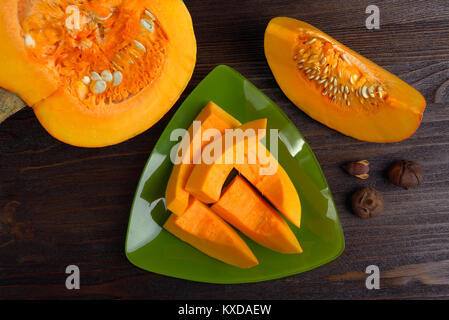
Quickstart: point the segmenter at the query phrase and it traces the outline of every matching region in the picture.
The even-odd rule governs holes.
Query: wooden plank
[[[147,132],[125,143],[104,149],[87,149],[75,148],[56,141],[41,127],[30,109],[19,112],[0,125],[0,298],[154,298],[161,299],[206,298],[259,299],[448,298],[449,220],[449,83],[449,8],[446,0],[424,1],[382,1],[379,5],[381,12],[381,30],[367,30],[364,26],[368,1],[302,1],[280,0],[213,1],[191,0],[186,2],[192,14],[198,41],[198,62],[193,79],[178,103],[162,120]],[[212,68],[219,64],[227,64],[237,69],[277,103],[294,122],[314,150],[327,178],[340,214],[346,238],[346,250],[336,261],[306,273],[274,281],[237,286],[204,284],[169,278],[142,271],[132,266],[124,256],[124,243],[131,201],[142,169],[161,132],[185,97]],[[409,82],[424,94],[428,104],[421,127],[409,140],[392,144],[374,144],[361,142],[342,135],[309,118],[288,101],[275,82],[265,60],[263,49],[263,34],[269,19],[276,16],[291,16],[307,21]],[[385,212],[375,219],[361,220],[350,212],[347,199],[359,186],[374,186],[385,195]],[[403,158],[419,162],[424,165],[425,179],[419,187],[406,191],[392,185],[386,180],[385,171],[394,160]],[[340,167],[345,161],[370,159],[372,175],[368,180],[362,181],[348,176]],[[70,264],[78,264],[82,273],[81,291],[65,290],[65,267]],[[365,268],[372,264],[378,265],[381,272],[381,290],[365,289]]]

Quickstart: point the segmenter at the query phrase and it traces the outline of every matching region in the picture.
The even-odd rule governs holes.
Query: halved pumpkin
[[[219,217],[207,206],[196,199],[190,198],[189,206],[181,217],[172,213],[164,225],[165,229],[183,241],[184,241],[206,254],[214,258],[229,264],[242,268],[249,268],[258,264],[258,260],[244,241],[235,230]]]
[[[128,139],[148,129],[172,107],[190,80],[196,61],[196,41],[189,13],[182,0],[1,0],[0,8],[0,86],[16,93],[31,106],[42,125],[57,139],[76,146],[97,147],[115,144]]]
[[[416,131],[420,124],[426,101],[418,91],[394,75],[340,43],[328,35],[307,23],[287,17],[277,17],[270,21],[265,33],[265,55],[275,78],[281,89],[292,102],[311,117],[340,132],[358,139],[373,142],[394,142],[406,139]]]
[[[167,209],[178,215],[183,214],[187,207],[189,202],[189,194],[185,189],[186,182],[191,173],[194,166],[194,160],[200,155],[202,148],[212,140],[219,138],[216,136],[206,138],[207,130],[212,129],[216,130],[216,133],[223,135],[226,129],[232,129],[241,125],[241,123],[213,102],[209,102],[198,115],[195,120],[200,122],[200,130],[195,130],[193,123],[179,145],[181,151],[190,150],[181,155],[180,163],[174,164],[167,186],[165,196]]]
[[[234,167],[237,154],[240,150],[241,155],[244,155],[245,146],[253,144],[255,139],[261,139],[265,136],[267,119],[259,119],[244,124],[236,129],[239,132],[247,135],[237,140],[235,134],[236,133],[233,129],[228,131],[218,139],[206,146],[203,151],[201,163],[195,165],[186,183],[185,190],[201,201],[207,203],[215,203],[220,197],[222,188],[229,174]],[[208,149],[212,145],[221,149],[220,152],[215,152],[214,148]],[[206,156],[211,150],[213,154],[208,161]]]
[[[232,225],[253,240],[263,246],[282,253],[301,253],[302,249],[295,235],[283,219],[253,188],[243,177],[236,176],[232,182],[226,187],[218,202],[217,202],[210,208],[223,219]]]

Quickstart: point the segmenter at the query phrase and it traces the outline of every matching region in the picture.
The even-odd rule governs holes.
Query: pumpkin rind
[[[265,33],[265,54],[272,72],[281,89],[292,102],[311,117],[332,128],[342,133],[364,141],[377,142],[394,142],[403,140],[413,134],[419,126],[426,104],[425,100],[418,91],[394,75],[340,43],[318,29],[304,22],[295,19],[284,17],[278,17],[270,20]],[[325,69],[325,65],[332,67],[329,60],[322,59],[327,55],[313,57],[313,53],[304,57],[296,51],[300,45],[316,46],[319,41],[323,44],[322,54],[332,50],[338,53],[339,57],[343,57],[352,68],[357,69],[361,76],[357,80],[380,84],[377,88],[383,88],[381,92],[371,100],[359,96],[358,90],[349,90],[343,87],[332,88],[336,93],[328,91],[330,85],[326,87],[326,74],[333,72]],[[311,63],[320,68],[314,77],[314,71],[305,70]],[[347,100],[341,99],[344,94]],[[368,92],[363,92],[366,97]],[[303,43],[300,39],[306,39]]]
[[[116,70],[123,74],[123,83],[116,79],[112,82],[110,77],[114,71],[113,67],[102,70],[90,70],[101,74],[103,70],[108,78],[106,92],[82,84],[83,75],[78,75],[76,80],[64,75],[55,67],[48,66],[49,61],[38,61],[32,49],[27,49],[25,45],[26,40],[18,17],[21,13],[21,0],[6,0],[0,7],[0,46],[6,44],[8,48],[7,53],[0,53],[6,58],[17,57],[8,61],[12,67],[0,63],[1,70],[0,85],[17,93],[32,107],[38,119],[51,135],[60,140],[69,144],[85,147],[99,147],[116,144],[131,138],[148,129],[162,117],[175,103],[191,78],[196,60],[196,42],[190,15],[183,2],[179,0],[128,0],[121,5],[121,0],[115,0],[108,3],[101,0],[96,0],[86,4],[94,7],[112,3],[120,3],[120,7],[111,9],[111,14],[116,14],[117,23],[108,26],[115,38],[105,36],[101,44],[105,51],[104,56],[110,58],[115,49],[121,55],[124,48],[119,48],[125,40],[135,45],[125,47],[127,55],[132,56],[136,62],[122,58]],[[119,28],[125,13],[135,20],[124,27],[131,29],[130,33],[141,38],[148,34],[149,44],[155,43],[156,47],[146,48],[139,41],[130,39],[121,39],[119,35],[124,34]],[[134,76],[125,72],[138,69],[141,65],[152,69],[145,80],[132,80]],[[151,17],[141,18],[147,11],[156,19],[152,24],[156,31],[148,31],[142,21],[146,20],[151,21]],[[151,50],[160,50],[161,55],[152,62]],[[77,91],[77,84],[87,94],[82,94]],[[136,89],[129,86],[132,81],[136,82]],[[87,61],[93,65],[101,63],[97,61]],[[141,68],[140,78],[147,71]],[[139,59],[146,59],[150,62],[140,63]],[[31,70],[30,76],[26,76],[27,70]],[[53,0],[63,3],[65,0]],[[102,20],[106,13],[101,13]],[[25,19],[22,24],[30,21]]]

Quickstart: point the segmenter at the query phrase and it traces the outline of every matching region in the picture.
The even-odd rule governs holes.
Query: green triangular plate
[[[242,283],[262,281],[279,278],[307,271],[329,262],[338,257],[344,249],[344,238],[342,229],[333,199],[325,178],[313,152],[295,126],[277,105],[256,88],[252,83],[230,67],[221,65],[217,67],[197,86],[180,107],[164,130],[148,160],[140,179],[132,206],[125,247],[126,255],[130,262],[139,268],[163,275],[196,281],[214,283]],[[291,178],[300,196],[302,207],[302,220],[300,229],[289,224],[299,240],[304,251],[302,254],[291,255],[278,253],[265,248],[242,236],[259,260],[259,265],[249,269],[242,269],[225,264],[204,254],[173,236],[161,227],[170,214],[166,209],[164,195],[168,179],[171,172],[170,150],[178,141],[170,141],[170,133],[177,128],[188,128],[199,112],[209,101],[213,101],[243,123],[260,118],[268,118],[268,129],[278,128],[280,138],[278,159]]]

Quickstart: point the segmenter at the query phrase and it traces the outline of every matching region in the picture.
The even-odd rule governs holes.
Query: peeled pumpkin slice
[[[395,142],[403,140],[412,135],[419,127],[426,104],[425,99],[418,91],[394,75],[340,43],[328,35],[307,23],[287,17],[277,17],[270,21],[265,33],[265,54],[269,65],[278,84],[287,97],[299,108],[316,120],[346,135],[369,142]]]
[[[258,260],[244,241],[231,226],[230,226],[219,217],[207,206],[196,199],[191,198],[187,209],[181,217],[172,213],[164,225],[164,228],[175,236],[191,245],[202,252],[216,259],[240,268],[249,268],[258,265]]]
[[[0,8],[0,86],[17,94],[32,107],[38,119],[48,132],[56,138],[69,144],[85,147],[100,147],[114,144],[127,140],[148,129],[162,117],[175,103],[191,78],[196,60],[196,41],[189,13],[182,0],[1,0]]]
[[[261,245],[278,252],[285,253],[301,253],[302,249],[295,235],[283,219],[253,188],[253,187],[240,176],[236,176],[232,182],[226,187],[218,202],[211,207],[214,212],[237,229],[250,238]]]
[[[213,142],[214,145],[221,147],[221,152],[214,153],[210,162],[203,161],[199,164],[195,165],[187,181],[185,189],[196,198],[206,203],[212,203],[217,202],[221,194],[222,188],[229,174],[234,167],[237,150],[244,150],[245,145],[254,144],[256,139],[261,139],[265,136],[266,130],[267,119],[258,119],[244,124],[236,129],[249,134],[245,138],[238,140],[232,137],[234,131],[229,131]],[[207,145],[203,152],[203,159],[208,149]],[[226,143],[227,139],[234,143]]]
[[[262,195],[292,223],[299,228],[301,221],[301,205],[300,198],[294,185],[284,168],[281,165],[265,147],[263,144],[259,143],[258,144],[250,145],[245,156],[258,159],[255,163],[251,163],[247,160],[242,164],[236,164],[235,169],[249,181]],[[265,168],[269,172],[273,172],[273,174],[261,174]],[[264,159],[260,159],[259,154],[265,154]]]
[[[211,140],[204,139],[204,135],[208,129],[215,129],[219,133],[223,135],[226,129],[231,129],[240,126],[241,123],[213,102],[209,102],[198,115],[194,121],[201,121],[201,130],[194,132],[193,123],[188,130],[188,134],[182,140],[179,147],[183,149],[183,145],[188,144],[190,152],[184,154],[180,164],[174,164],[167,186],[165,196],[167,209],[178,215],[183,214],[187,207],[189,202],[189,194],[185,189],[186,182],[191,173],[194,166],[193,161],[201,151],[204,146]],[[193,143],[196,139],[200,143]],[[217,138],[216,136],[209,139]],[[201,133],[201,137],[197,136]]]
[[[273,156],[259,141],[264,135],[257,136],[249,136],[243,144],[242,140],[240,147],[234,144],[232,148],[227,149],[221,154],[217,155],[213,162],[209,163],[203,163],[195,165],[187,181],[186,190],[194,196],[206,203],[214,203],[218,201],[221,195],[223,186],[233,167],[242,175],[277,209],[290,221],[299,228],[301,220],[301,205],[299,196],[294,185],[286,172],[283,168]],[[243,147],[244,153],[244,158],[242,162],[226,163],[227,154],[232,153],[235,157],[237,149]],[[265,128],[267,123],[260,122],[266,119],[261,119],[244,124],[239,128]],[[220,143],[224,144],[226,137],[222,135]],[[260,155],[265,155],[261,160]]]

